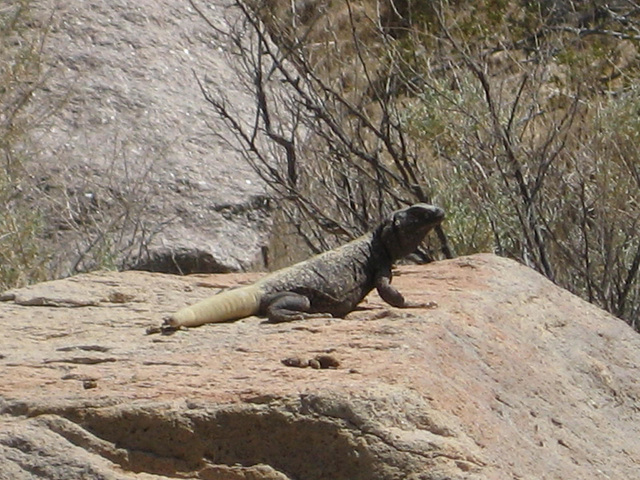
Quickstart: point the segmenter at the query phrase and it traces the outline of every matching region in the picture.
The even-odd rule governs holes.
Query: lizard
[[[165,319],[164,328],[173,329],[241,319],[253,315],[266,316],[269,322],[276,323],[324,316],[343,317],[355,309],[368,293],[375,288],[383,300],[392,306],[402,308],[428,306],[407,301],[400,292],[391,285],[393,263],[414,252],[429,232],[443,221],[445,214],[441,208],[422,202],[396,211],[380,222],[374,230],[339,247],[267,275],[253,284],[220,292],[193,305],[182,308]]]

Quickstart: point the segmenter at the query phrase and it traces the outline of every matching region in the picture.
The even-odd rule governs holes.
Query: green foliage
[[[539,270],[557,283],[620,316],[637,328],[640,309],[640,240],[637,234],[640,223],[640,162],[637,151],[640,132],[640,98],[635,67],[628,68],[616,53],[622,46],[608,37],[587,42],[561,44],[566,49],[546,58],[542,68],[531,61],[531,55],[515,51],[496,65],[483,56],[478,56],[459,38],[451,53],[462,59],[456,66],[435,75],[430,70],[413,67],[425,80],[423,89],[407,118],[407,129],[428,146],[429,156],[440,160],[438,170],[432,179],[438,200],[452,212],[447,232],[455,250],[466,253],[487,249],[518,259]],[[623,81],[616,84],[604,77],[605,66],[616,62]],[[628,44],[622,47],[635,52]]]
[[[45,32],[29,28],[31,1],[22,0],[0,9],[0,161],[0,205],[4,205],[0,213],[0,290],[29,283],[47,278],[46,261],[47,255],[37,238],[43,231],[39,212],[19,201],[25,194],[25,183],[28,179],[25,170],[26,160],[22,151],[25,131],[37,121],[24,114],[30,104],[33,90],[40,80],[40,49]]]

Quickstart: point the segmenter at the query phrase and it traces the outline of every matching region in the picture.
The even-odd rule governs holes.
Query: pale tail
[[[215,323],[238,319],[256,314],[259,308],[262,291],[257,287],[252,285],[219,293],[190,306],[184,308],[171,315],[168,319],[168,324],[173,327],[194,327],[209,323]]]

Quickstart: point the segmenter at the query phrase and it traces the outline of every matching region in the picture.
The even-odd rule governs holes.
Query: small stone
[[[303,360],[302,358],[298,357],[289,357],[282,360],[281,361],[285,366],[301,368],[305,368],[310,365],[308,360]]]
[[[97,385],[97,380],[93,379],[87,379],[83,380],[83,388],[86,389],[92,389],[97,388],[98,384]]]
[[[319,368],[326,369],[334,369],[340,366],[340,362],[335,356],[327,354],[317,355],[315,358],[319,365]]]

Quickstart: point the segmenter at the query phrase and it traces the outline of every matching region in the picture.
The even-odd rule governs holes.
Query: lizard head
[[[444,210],[436,206],[422,203],[418,203],[392,213],[379,227],[379,237],[387,250],[391,255],[393,260],[399,259],[415,251],[425,237],[431,230],[442,222],[445,216]]]

